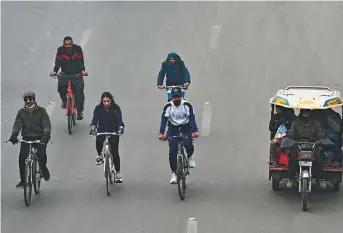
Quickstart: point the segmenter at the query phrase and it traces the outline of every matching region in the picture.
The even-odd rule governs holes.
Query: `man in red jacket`
[[[55,75],[61,67],[62,72],[67,75],[74,75],[78,74],[87,75],[85,69],[83,51],[80,45],[73,44],[72,37],[66,36],[63,41],[63,46],[60,46],[57,50],[55,61],[55,65],[52,72],[50,74],[51,77]],[[83,117],[84,103],[85,98],[84,93],[84,83],[83,76],[77,78],[72,78],[71,81],[73,85],[73,90],[75,94],[76,109],[78,114],[77,119],[82,121]],[[66,95],[68,86],[68,78],[64,77],[64,78],[58,80],[58,90],[62,103],[61,107],[65,110],[66,104]]]

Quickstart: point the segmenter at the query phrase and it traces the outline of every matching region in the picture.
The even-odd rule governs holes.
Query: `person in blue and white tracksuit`
[[[164,135],[167,124],[168,124],[168,129],[167,136],[178,136],[180,132],[184,134],[192,134],[192,137],[195,138],[199,136],[197,125],[194,112],[193,107],[191,103],[182,99],[181,88],[173,88],[171,94],[172,100],[164,106],[161,119],[159,139],[164,141],[167,137]],[[170,139],[169,142],[169,159],[170,167],[172,172],[172,176],[170,182],[171,184],[175,184],[177,182],[176,173],[175,175],[177,164],[177,139]],[[194,168],[195,166],[195,162],[192,157],[194,151],[194,147],[192,139],[188,138],[184,140],[184,146],[186,150],[188,159],[189,167]]]

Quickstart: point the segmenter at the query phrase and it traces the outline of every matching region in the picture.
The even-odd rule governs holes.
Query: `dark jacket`
[[[289,130],[296,116],[293,114],[277,113],[272,116],[270,121],[269,124],[269,129],[271,133],[270,138],[271,139],[273,139],[274,138],[277,131],[281,124],[284,124],[288,130]]]
[[[59,47],[57,50],[55,61],[55,66],[53,70],[57,73],[60,68],[65,74],[69,75],[81,73],[81,71],[85,70],[84,59],[83,52],[81,46],[74,44],[73,43],[72,51],[72,55],[70,56],[67,54],[66,49],[64,46]]]
[[[296,117],[296,118],[293,122],[289,131],[287,135],[293,139],[297,141],[302,140],[309,140],[313,142],[326,137],[326,135],[320,124],[320,123],[315,117],[311,117],[311,118],[308,124],[303,123],[299,118],[300,117]]]
[[[120,126],[124,128],[125,127],[124,123],[122,119],[122,113],[120,107],[116,104],[112,104],[111,107],[106,110],[103,106],[99,105],[95,107],[92,121],[91,125],[93,125],[97,127],[97,131],[100,132],[114,132],[118,131]]]
[[[179,55],[176,54],[175,60],[175,64],[172,64],[168,61],[169,57],[175,57],[172,55],[168,55],[167,59],[163,62],[161,68],[159,72],[157,81],[157,85],[163,85],[165,74],[167,78],[166,80],[166,84],[167,86],[174,85],[181,85],[187,82],[191,83],[190,82],[190,76],[189,72],[184,63],[181,59]]]
[[[51,124],[49,116],[47,113],[45,108],[40,106],[36,105],[31,113],[26,109],[25,108],[21,108],[18,112],[14,122],[12,134],[13,135],[17,137],[21,130],[21,135],[24,137],[28,137],[49,136],[50,138],[51,130]]]
[[[315,115],[316,117],[319,121],[323,129],[326,133],[340,134],[341,130],[341,120],[340,115],[336,112],[332,110],[324,110],[326,111],[318,110]]]

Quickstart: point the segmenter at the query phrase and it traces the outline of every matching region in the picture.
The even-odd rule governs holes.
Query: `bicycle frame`
[[[72,87],[72,83],[69,79],[68,81],[68,85],[66,97],[67,97],[66,106],[66,115],[69,115],[69,110],[71,110],[71,115],[75,115],[76,111],[75,102],[75,100]],[[70,100],[71,106],[69,106],[69,102],[68,99]]]

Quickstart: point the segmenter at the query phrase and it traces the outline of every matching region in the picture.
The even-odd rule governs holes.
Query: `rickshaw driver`
[[[312,110],[308,109],[301,109],[299,115],[295,119],[292,124],[290,129],[288,132],[286,137],[289,137],[296,141],[306,141],[315,142],[320,139],[327,137],[319,122],[312,114]],[[289,168],[293,178],[287,182],[286,186],[289,188],[292,188],[295,182],[295,178],[297,171],[297,148],[290,148],[289,154],[290,158],[289,164]],[[316,162],[315,162],[313,167],[313,171],[314,176],[317,176],[318,183],[321,188],[326,188],[325,182],[321,181],[320,179],[321,175],[321,166],[320,148],[316,147],[314,150],[314,154]]]
[[[269,129],[271,133],[270,136],[270,140],[271,140],[270,144],[271,164],[273,166],[278,166],[277,154],[277,150],[280,145],[280,143],[275,143],[272,141],[275,136],[276,133],[281,124],[285,125],[285,127],[289,130],[293,121],[296,117],[296,116],[293,109],[289,109],[281,106],[275,105],[276,112],[277,113],[273,115],[269,123]]]

